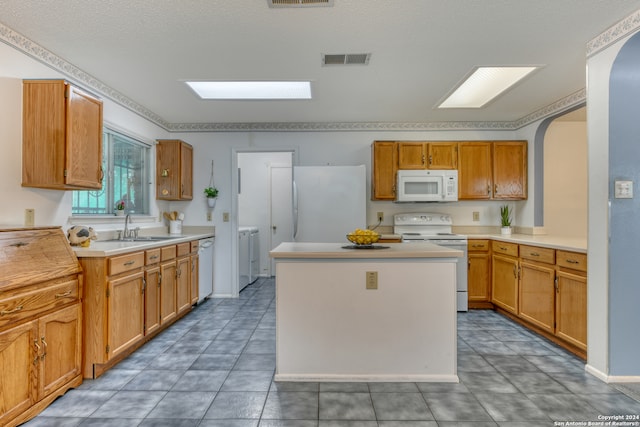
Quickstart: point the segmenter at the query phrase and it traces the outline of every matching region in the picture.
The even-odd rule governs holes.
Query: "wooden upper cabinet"
[[[398,142],[398,169],[457,169],[457,142]]]
[[[458,177],[459,199],[491,199],[492,177],[491,144],[484,142],[460,142],[458,145]]]
[[[396,143],[387,141],[375,141],[372,145],[372,189],[371,196],[372,200],[395,200],[396,196],[396,175],[398,167],[398,152]]]
[[[159,140],[156,149],[156,198],[159,200],[191,200],[193,196],[193,150],[192,146],[181,140]]]
[[[493,199],[527,199],[527,143],[524,141],[502,141],[493,143]]]
[[[23,148],[22,185],[26,187],[34,187],[65,190],[82,189],[102,189],[102,122],[103,106],[102,101],[62,80],[24,80],[23,85]]]

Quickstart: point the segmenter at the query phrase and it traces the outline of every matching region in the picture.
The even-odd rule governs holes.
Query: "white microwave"
[[[397,202],[449,202],[458,200],[458,170],[398,170],[397,175]]]

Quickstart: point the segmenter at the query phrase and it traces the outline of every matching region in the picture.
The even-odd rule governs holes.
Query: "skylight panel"
[[[518,82],[538,68],[533,66],[525,67],[479,67],[452,93],[437,107],[439,108],[480,108],[482,107]]]
[[[186,81],[187,85],[202,99],[221,100],[258,100],[311,99],[311,85],[309,81]]]

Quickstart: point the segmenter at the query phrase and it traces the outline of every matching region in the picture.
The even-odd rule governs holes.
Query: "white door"
[[[270,170],[270,202],[271,206],[270,211],[271,224],[270,235],[270,248],[273,249],[282,242],[293,241],[292,195],[292,167],[287,165],[271,165]],[[271,270],[270,275],[275,276],[275,263],[272,258],[270,265]]]

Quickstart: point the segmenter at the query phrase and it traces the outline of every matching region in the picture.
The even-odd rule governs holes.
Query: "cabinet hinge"
[[[158,286],[160,286],[162,282],[162,274],[159,274],[158,277]]]
[[[106,348],[105,350],[107,354],[110,352],[110,345],[108,344],[107,343]]]
[[[110,296],[110,289],[107,289],[106,292],[106,297],[109,298]]]
[[[66,169],[65,168],[63,173],[64,177],[67,177],[68,173],[68,170]]]

